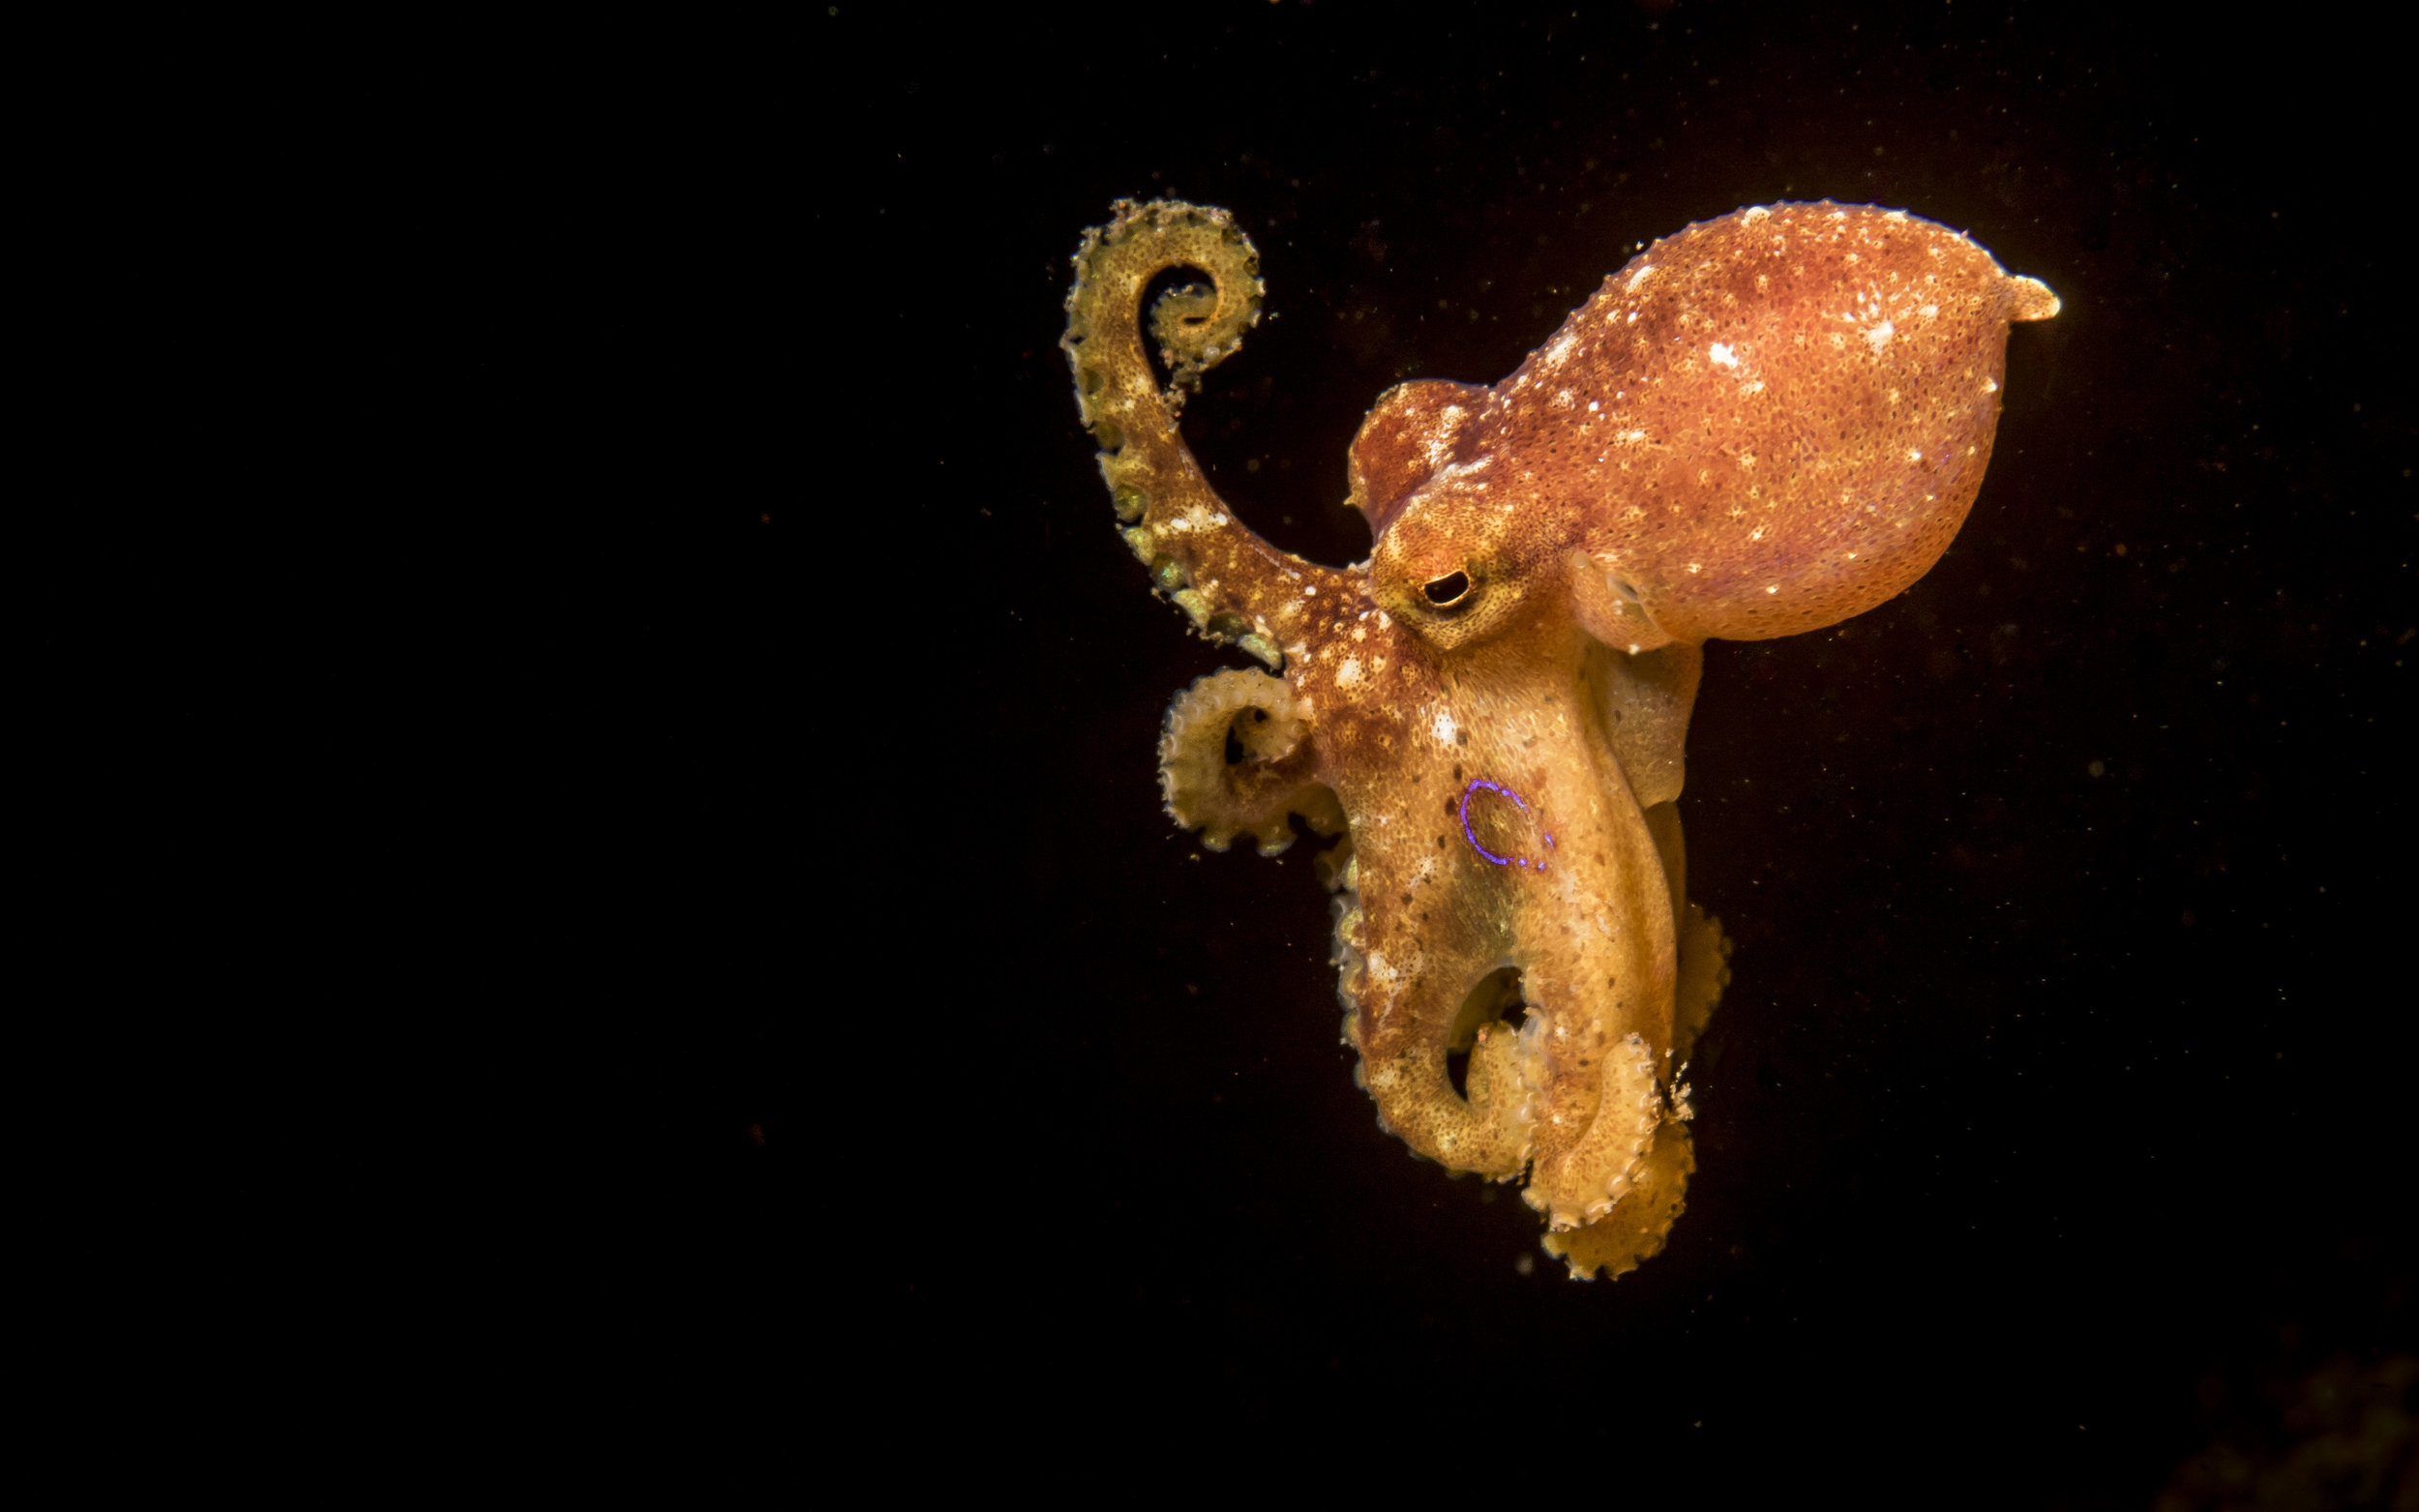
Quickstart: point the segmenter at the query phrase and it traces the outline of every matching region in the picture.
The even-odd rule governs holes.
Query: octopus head
[[[1476,436],[1481,418],[1500,406],[1491,391],[1472,385],[1426,380],[1399,385],[1379,400],[1355,439],[1350,459],[1353,502],[1368,519],[1375,538],[1369,568],[1369,594],[1429,648],[1445,654],[1496,639],[1562,599],[1556,546],[1573,529],[1573,521],[1549,518],[1531,493],[1518,488]]]
[[[1539,597],[1538,563],[1499,523],[1505,517],[1486,507],[1486,496],[1451,487],[1424,489],[1402,509],[1372,548],[1371,595],[1426,644],[1445,654],[1494,638],[1522,619]]]

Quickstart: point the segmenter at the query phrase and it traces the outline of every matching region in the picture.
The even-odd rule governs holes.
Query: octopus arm
[[[1691,1116],[1684,1076],[1689,1055],[1731,977],[1727,962],[1732,945],[1715,919],[1685,899],[1685,849],[1676,806],[1668,801],[1646,810],[1645,818],[1661,859],[1676,928],[1677,962],[1672,1044],[1673,1074],[1667,1112],[1653,1130],[1642,1156],[1627,1175],[1625,1191],[1608,1212],[1572,1230],[1549,1230],[1542,1242],[1548,1253],[1566,1260],[1573,1279],[1593,1279],[1600,1271],[1615,1279],[1659,1252],[1685,1205],[1686,1187],[1695,1168],[1687,1121]]]
[[[1335,792],[1316,780],[1308,712],[1284,681],[1250,669],[1230,669],[1200,678],[1174,701],[1165,720],[1160,750],[1162,787],[1169,812],[1180,827],[1199,830],[1205,847],[1223,852],[1239,832],[1252,835],[1262,855],[1277,855],[1294,843],[1288,815],[1299,815],[1318,835],[1339,835],[1347,824]]]
[[[1240,523],[1210,485],[1181,438],[1177,422],[1185,392],[1197,387],[1202,373],[1236,351],[1260,313],[1262,291],[1254,248],[1224,210],[1177,203],[1118,201],[1110,223],[1088,231],[1077,253],[1062,347],[1073,369],[1081,416],[1100,445],[1099,463],[1129,547],[1202,635],[1244,648],[1273,668],[1283,667],[1285,643],[1320,589],[1341,590],[1343,575],[1277,549]],[[1197,269],[1210,280],[1163,294],[1151,312],[1151,328],[1172,379],[1160,389],[1146,351],[1140,303],[1150,283],[1163,272]]]
[[[1701,679],[1703,657],[1701,646],[1679,642],[1631,656],[1600,646],[1592,652],[1605,663],[1597,684],[1601,690],[1601,713],[1607,737],[1638,805],[1652,813],[1679,797],[1685,777],[1685,746],[1687,725]]]
[[[1599,1268],[1615,1279],[1661,1251],[1670,1230],[1685,1206],[1686,1186],[1694,1170],[1692,1147],[1685,1123],[1667,1122],[1657,1130],[1624,1200],[1603,1218],[1571,1230],[1548,1230],[1542,1241],[1548,1253],[1566,1260],[1574,1279],[1593,1280]]]
[[[1335,933],[1340,995],[1346,1005],[1345,1037],[1362,1055],[1355,1076],[1376,1104],[1381,1127],[1448,1169],[1511,1181],[1530,1165],[1542,1078],[1541,1017],[1532,1015],[1516,1028],[1506,1017],[1523,998],[1519,972],[1507,964],[1497,932],[1485,921],[1443,905],[1425,937],[1414,943],[1388,926],[1389,913],[1379,904],[1392,875],[1387,836],[1365,835],[1343,872]],[[1465,1086],[1457,1091],[1448,1077],[1448,1054],[1468,1054]]]
[[[1571,1230],[1549,1230],[1542,1241],[1548,1253],[1567,1261],[1573,1279],[1593,1280],[1599,1270],[1615,1279],[1660,1252],[1685,1204],[1686,1188],[1694,1169],[1687,1084],[1674,1080],[1670,1112],[1655,1130],[1650,1147],[1629,1179],[1626,1197],[1599,1219]],[[1731,977],[1727,962],[1732,945],[1716,920],[1692,903],[1679,905],[1674,1058],[1683,1066]],[[1668,820],[1677,846],[1677,818]]]

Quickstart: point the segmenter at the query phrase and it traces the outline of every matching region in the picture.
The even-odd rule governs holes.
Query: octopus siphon
[[[1078,251],[1063,344],[1124,541],[1197,631],[1264,664],[1201,677],[1168,710],[1159,751],[1168,812],[1213,850],[1248,834],[1264,855],[1285,850],[1299,830],[1331,840],[1318,869],[1333,899],[1344,1033],[1383,1128],[1448,1170],[1517,1181],[1573,1276],[1620,1275],[1662,1249],[1692,1172],[1687,1057],[1730,976],[1719,923],[1687,901],[1681,817],[1685,738],[1708,637],[1761,639],[1827,627],[1880,605],[1926,573],[1965,519],[1992,452],[2010,323],[2049,318],[2060,301],[1958,233],[1900,211],[1815,202],[1743,209],[1657,242],[1616,273],[1512,373],[1491,387],[1421,378],[1381,395],[1348,451],[1349,497],[1373,533],[1367,561],[1329,568],[1277,549],[1239,521],[1210,485],[1178,431],[1182,400],[1259,319],[1263,290],[1255,249],[1226,211],[1178,202],[1120,202]],[[1171,269],[1201,276],[1158,297],[1147,317],[1168,382],[1153,370],[1144,329],[1146,288]]]

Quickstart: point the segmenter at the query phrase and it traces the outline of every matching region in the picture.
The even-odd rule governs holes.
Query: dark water
[[[593,214],[669,247],[661,270],[627,254],[658,430],[580,654],[594,658],[618,802],[604,917],[628,950],[598,1024],[601,1112],[573,1177],[605,1235],[560,1280],[765,1405],[821,1382],[883,1423],[1205,1449],[1280,1444],[1418,1461],[1496,1449],[1613,1494],[1665,1483],[1714,1499],[1772,1477],[1964,1506],[2142,1506],[2186,1457],[2221,1441],[2274,1460],[2313,1430],[2278,1395],[2332,1360],[2370,1364],[2414,1350],[2408,720],[2418,657],[2406,281],[2376,36],[2088,23],[1962,3],[1894,21],[1818,8],[1445,12],[1418,25],[1323,2],[944,24],[845,4],[763,57],[703,48],[670,107],[627,101],[629,167]],[[1963,534],[1912,592],[1833,633],[1710,648],[1684,796],[1692,891],[1740,943],[1696,1079],[1698,1171],[1667,1252],[1617,1284],[1566,1281],[1515,1196],[1408,1159],[1352,1083],[1309,856],[1203,855],[1161,815],[1151,755],[1162,707],[1191,678],[1240,660],[1190,638],[1120,545],[1055,345],[1074,241],[1120,194],[1224,204],[1259,244],[1272,314],[1189,410],[1185,433],[1242,518],[1284,546],[1332,563],[1366,553],[1341,468],[1360,413],[1400,377],[1499,378],[1641,243],[1747,203],[1826,197],[1901,207],[1959,228],[2064,298],[2058,319],[2014,332],[1997,454]]]

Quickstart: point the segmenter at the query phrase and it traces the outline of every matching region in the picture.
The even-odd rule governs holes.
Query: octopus
[[[1685,739],[1709,637],[1754,639],[1810,632],[1870,609],[1921,578],[1959,530],[1990,460],[2011,323],[2052,317],[2060,301],[1962,235],[1901,211],[1821,202],[1746,208],[1656,242],[1607,280],[1516,371],[1490,387],[1429,378],[1381,395],[1348,450],[1348,497],[1373,534],[1367,561],[1330,568],[1278,549],[1246,526],[1211,486],[1179,432],[1182,401],[1259,320],[1264,291],[1253,246],[1227,211],[1173,201],[1122,202],[1080,242],[1062,344],[1124,542],[1198,633],[1262,663],[1202,676],[1167,711],[1158,752],[1168,813],[1214,851],[1248,834],[1264,855],[1319,836],[1347,1042],[1382,1128],[1445,1168],[1522,1187],[1573,1277],[1619,1276],[1662,1250],[1691,1176],[1689,1053],[1729,979],[1730,945],[1717,921],[1687,900],[1681,816]]]

